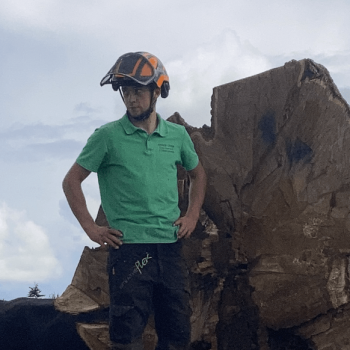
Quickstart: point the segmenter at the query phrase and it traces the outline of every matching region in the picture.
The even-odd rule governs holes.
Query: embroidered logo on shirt
[[[175,146],[170,144],[158,144],[159,150],[161,152],[174,153]]]

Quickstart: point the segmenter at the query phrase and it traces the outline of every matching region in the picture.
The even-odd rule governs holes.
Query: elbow
[[[62,187],[63,191],[67,198],[70,192],[71,194],[73,187],[74,189],[74,179],[69,171],[64,178],[62,182]]]
[[[69,189],[69,181],[67,175],[66,175],[62,182],[62,188],[64,193],[67,194],[67,193]]]

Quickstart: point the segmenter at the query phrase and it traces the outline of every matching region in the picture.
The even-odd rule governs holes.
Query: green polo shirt
[[[150,135],[142,129],[135,127],[129,120],[126,114],[120,119],[102,126],[93,133],[78,158],[77,163],[89,171],[97,172],[101,197],[102,206],[110,226],[123,232],[123,243],[169,243],[177,241],[177,227],[173,227],[173,222],[179,217],[177,179],[177,164],[181,164],[186,170],[193,170],[198,164],[198,157],[194,149],[193,143],[184,127],[164,120],[158,115],[158,125],[155,131]]]

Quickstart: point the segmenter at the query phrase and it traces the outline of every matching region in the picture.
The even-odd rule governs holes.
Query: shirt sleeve
[[[182,145],[181,150],[181,154],[182,166],[188,171],[192,170],[198,166],[199,160],[198,156],[195,150],[194,145],[188,133],[184,127],[183,128],[183,132],[184,132]]]
[[[95,130],[95,131],[89,138],[85,146],[76,161],[79,165],[88,170],[93,172],[97,172],[101,166],[102,166],[107,155],[107,148],[105,130],[100,128]]]

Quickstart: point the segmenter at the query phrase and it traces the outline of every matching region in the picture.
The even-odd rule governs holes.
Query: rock
[[[101,248],[91,249],[85,247],[71,283],[65,291],[60,297],[56,298],[54,303],[57,310],[73,314],[77,314],[83,312],[89,312],[109,307],[109,297],[108,276],[106,271],[107,267],[108,250]]]
[[[108,323],[98,324],[89,324],[77,323],[77,330],[82,339],[84,340],[89,349],[107,350],[110,349],[109,342],[109,328]]]
[[[88,348],[76,331],[76,322],[104,322],[108,321],[108,312],[104,311],[96,312],[92,312],[88,314],[72,315],[57,311],[54,307],[54,301],[50,299],[20,298],[9,301],[0,301],[0,349],[9,350],[60,350],[64,349],[87,350]]]
[[[314,347],[318,350],[334,350],[339,349],[346,350],[350,350],[350,315],[349,304],[344,307],[337,310],[331,310],[328,314],[320,316],[308,323],[298,328],[297,333],[303,337],[303,338],[310,339]]]
[[[239,264],[247,264],[247,278],[252,291],[251,300],[257,308],[260,327],[256,326],[257,334],[264,327],[276,330],[298,326],[347,303],[349,298],[348,284],[350,243],[349,237],[350,175],[349,152],[350,148],[349,107],[339,93],[328,72],[323,66],[308,60],[288,62],[282,67],[242,80],[214,88],[212,103],[212,137],[207,139],[208,132],[188,128],[208,175],[208,188],[204,209],[217,226],[220,240],[232,235],[230,242],[232,256],[225,254],[228,269]],[[230,317],[223,309],[218,325],[218,329],[235,324],[236,313],[235,305]],[[234,340],[234,335],[220,334],[222,344],[225,338]],[[231,293],[225,289],[233,287],[229,282],[223,291],[223,295]],[[220,349],[232,349],[232,345],[221,345]],[[345,327],[337,327],[348,334]],[[232,333],[240,330],[234,326]],[[326,349],[320,345],[317,349]]]

